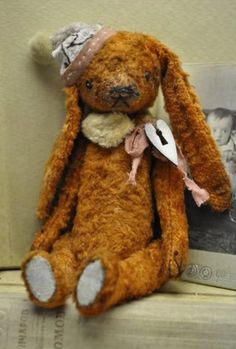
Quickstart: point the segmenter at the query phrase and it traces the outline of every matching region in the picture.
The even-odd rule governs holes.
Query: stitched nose
[[[128,85],[126,86],[115,86],[111,88],[109,92],[111,97],[113,98],[117,98],[121,97],[123,99],[128,99],[132,97],[137,97],[140,95],[136,87],[132,85]]]

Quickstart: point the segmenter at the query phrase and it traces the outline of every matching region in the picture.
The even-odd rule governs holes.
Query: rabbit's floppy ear
[[[165,104],[165,108],[169,115],[174,135],[176,140],[187,160],[192,175],[195,180],[200,186],[208,191],[210,195],[209,203],[216,211],[222,211],[226,209],[230,206],[231,196],[231,187],[228,175],[227,175],[222,162],[215,142],[211,135],[200,106],[197,96],[190,85],[186,74],[182,69],[178,56],[160,42],[155,40],[155,49],[161,65],[161,85],[164,97]]]
[[[50,213],[55,195],[64,170],[68,162],[68,160],[73,148],[75,140],[78,134],[80,129],[80,125],[81,111],[78,102],[79,95],[78,94],[78,88],[75,86],[65,88],[66,98],[66,105],[67,113],[65,121],[63,128],[58,137],[55,144],[51,155],[47,163],[45,171],[42,189],[40,195],[37,212],[37,216],[41,219],[47,218]]]

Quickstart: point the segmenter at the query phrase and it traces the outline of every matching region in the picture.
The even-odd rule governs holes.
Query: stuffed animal
[[[188,254],[188,226],[185,212],[184,191],[186,186],[191,191],[198,205],[207,204],[217,211],[224,211],[230,206],[231,190],[229,179],[221,162],[219,152],[207,126],[197,98],[182,69],[177,55],[155,38],[140,33],[120,32],[104,26],[76,23],[57,32],[52,38],[52,56],[60,62],[60,73],[65,85],[67,115],[62,129],[46,167],[37,213],[44,224],[33,240],[32,249],[22,262],[22,275],[31,300],[41,307],[52,308],[62,305],[68,296],[72,294],[77,308],[85,316],[96,315],[119,303],[153,293],[171,278],[179,276],[186,266]],[[166,110],[169,115],[171,128],[163,121],[155,118],[147,109],[153,105],[160,86],[163,92]],[[186,162],[193,179],[188,178],[186,172]],[[35,54],[40,55],[41,42],[37,49]],[[158,230],[159,236],[154,232]]]

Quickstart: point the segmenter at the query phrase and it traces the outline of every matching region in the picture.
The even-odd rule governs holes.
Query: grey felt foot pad
[[[44,258],[40,256],[35,256],[30,260],[26,266],[25,273],[27,282],[32,293],[36,299],[42,302],[48,302],[55,292],[56,288],[56,284],[54,274],[51,267],[50,263]]]
[[[81,275],[77,285],[76,293],[78,302],[81,306],[87,306],[92,304],[95,300],[97,295],[101,290],[103,286],[104,280],[104,270],[101,261],[97,260],[96,261],[89,263]]]

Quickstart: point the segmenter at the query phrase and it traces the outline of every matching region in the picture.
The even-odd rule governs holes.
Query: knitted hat
[[[68,27],[63,28],[51,38],[54,51],[53,49],[52,55],[59,63],[61,65],[60,72],[66,86],[70,86],[74,84],[94,57],[97,52],[104,44],[106,40],[116,33],[112,28],[103,26],[99,24],[93,25],[89,25],[82,23],[76,23]]]

